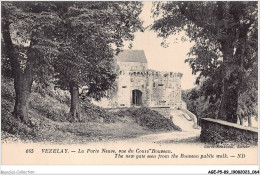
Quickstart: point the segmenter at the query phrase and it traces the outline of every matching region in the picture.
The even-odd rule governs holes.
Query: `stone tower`
[[[126,50],[122,52],[115,58],[120,68],[120,71],[117,80],[118,90],[116,95],[112,98],[107,100],[103,99],[99,105],[104,107],[113,108],[142,106],[151,107],[163,107],[178,108],[182,108],[181,91],[181,79],[182,75],[181,73],[167,72],[162,72],[151,70],[147,68],[147,60],[145,54],[143,50]]]

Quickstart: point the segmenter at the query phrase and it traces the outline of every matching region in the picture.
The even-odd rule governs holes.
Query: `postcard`
[[[143,1],[53,1],[49,2],[23,1],[2,1],[2,31],[1,118],[1,141],[2,165],[258,165],[258,61],[258,1],[232,1]],[[258,170],[245,173],[258,174]]]

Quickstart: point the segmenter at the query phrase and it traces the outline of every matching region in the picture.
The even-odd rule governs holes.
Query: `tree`
[[[56,86],[64,90],[69,90],[71,97],[70,113],[73,121],[80,121],[79,102],[79,88],[84,87],[84,95],[94,97],[97,99],[101,98],[104,94],[103,93],[112,86],[117,74],[115,69],[116,65],[112,52],[110,55],[106,55],[105,48],[109,47],[100,43],[91,44],[91,42],[87,42],[88,47],[86,46],[80,50],[77,47],[71,46],[67,49],[62,49],[62,54],[59,55],[58,58],[54,64],[56,74],[55,78],[57,78],[55,82]]]
[[[51,3],[33,2],[1,2],[2,12],[2,42],[4,46],[2,50],[8,64],[3,64],[3,66],[9,66],[11,69],[11,75],[14,80],[15,98],[15,102],[13,115],[24,122],[28,123],[28,104],[30,96],[32,83],[34,79],[43,80],[41,77],[47,76],[51,69],[49,62],[55,55],[57,51],[54,46],[56,42],[52,40],[53,37],[51,32],[53,28],[53,25],[57,25],[58,21],[58,17],[52,11],[52,7]]]
[[[248,126],[252,126],[251,119],[252,115],[253,116],[257,117],[258,111],[258,104],[257,100],[258,92],[258,66],[257,61],[256,59],[252,66],[246,71],[242,78],[242,82],[240,86],[240,94],[238,102],[238,110],[237,112],[239,120],[241,125],[243,125],[243,121],[244,119],[248,121]]]
[[[114,59],[115,54],[119,52],[124,40],[133,40],[135,31],[142,30],[142,23],[138,17],[141,12],[142,7],[142,3],[138,2],[72,2],[70,3],[64,2],[59,5],[59,16],[61,20],[61,24],[55,29],[58,42],[63,43],[59,48],[60,54],[54,62],[54,64],[56,75],[56,85],[62,89],[70,91],[71,97],[71,105],[70,112],[75,121],[80,120],[79,101],[79,88],[85,86],[87,87],[86,95],[93,97],[98,100],[105,95],[105,91],[111,88],[116,78],[116,63]]]
[[[151,28],[159,33],[157,35],[165,38],[180,31],[184,31],[191,41],[195,41],[195,46],[191,49],[191,54],[197,57],[188,60],[193,70],[193,74],[199,72],[199,79],[202,77],[206,78],[206,83],[210,86],[205,86],[208,92],[217,99],[221,96],[221,100],[218,117],[220,119],[235,123],[237,122],[237,115],[238,101],[240,90],[240,86],[243,76],[250,66],[257,58],[257,41],[253,38],[257,37],[257,2],[224,2],[219,1],[215,2],[175,2],[157,3],[154,12],[155,21]],[[211,90],[207,87],[214,87]]]
[[[6,66],[10,64],[16,96],[14,111],[14,116],[23,121],[28,123],[28,116],[27,111],[31,88],[33,81],[48,81],[55,72],[59,82],[66,81],[60,84],[62,86],[67,83],[71,90],[70,91],[73,97],[71,110],[74,116],[77,105],[73,106],[78,100],[78,87],[84,85],[89,85],[89,95],[103,91],[109,87],[114,78],[114,74],[111,68],[113,64],[112,58],[115,52],[119,52],[123,44],[123,40],[133,40],[133,33],[139,29],[142,29],[141,22],[138,17],[141,11],[142,3],[138,2],[2,2],[2,38],[6,60],[9,64],[2,64]],[[99,66],[95,66],[96,62]]]

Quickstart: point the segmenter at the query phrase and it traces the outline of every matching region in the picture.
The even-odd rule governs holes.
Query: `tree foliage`
[[[189,53],[192,57],[186,60],[190,65],[194,74],[199,73],[197,83],[203,84],[201,88],[202,94],[209,98],[209,102],[213,104],[221,99],[218,118],[236,123],[237,119],[238,99],[242,90],[240,86],[246,74],[250,74],[253,65],[256,64],[257,56],[257,20],[258,16],[257,6],[257,2],[222,2],[219,1],[215,2],[163,2],[155,3],[154,15],[155,21],[151,28],[158,32],[158,36],[165,38],[184,30],[190,40],[196,43]]]
[[[64,2],[59,6],[59,15],[62,22],[56,29],[57,39],[62,45],[59,46],[60,54],[55,63],[55,67],[58,74],[56,76],[57,79],[56,84],[63,89],[69,89],[70,82],[76,84],[80,87],[84,86],[88,87],[87,95],[98,98],[105,94],[101,93],[110,88],[116,76],[116,64],[113,59],[115,54],[119,52],[123,45],[123,40],[133,40],[135,31],[142,30],[142,23],[138,17],[141,12],[142,4],[138,2],[76,2],[70,3]]]
[[[14,115],[19,119],[28,123],[27,111],[28,107],[28,100],[30,96],[31,88],[33,80],[38,81],[46,80],[50,75],[53,70],[50,65],[52,58],[56,56],[57,51],[55,46],[55,42],[52,35],[53,27],[59,23],[58,17],[52,10],[52,6],[50,2],[43,3],[41,2],[1,2],[2,12],[2,33],[3,53],[5,58],[2,62],[2,66],[6,69],[10,68],[11,77],[14,79],[14,87],[16,95],[14,110]]]
[[[62,89],[69,89],[71,94],[71,107],[70,111],[74,117],[79,115],[79,88],[85,86],[86,91],[85,95],[92,97],[98,100],[105,95],[106,91],[112,87],[116,78],[117,65],[114,59],[115,54],[119,52],[123,45],[123,40],[133,40],[135,31],[142,30],[142,23],[138,17],[141,12],[142,3],[138,2],[70,2],[72,3],[62,2],[58,8],[59,16],[61,20],[61,25],[57,26],[56,32],[57,40],[62,44],[59,46],[60,54],[54,62],[55,72],[57,72],[55,77],[57,81],[54,82]]]
[[[142,30],[142,23],[138,17],[141,11],[142,3],[138,2],[2,2],[2,34],[3,52],[4,58],[2,62],[2,66],[8,75],[8,70],[14,80],[14,86],[16,94],[16,99],[14,111],[14,115],[24,121],[27,120],[27,111],[31,88],[33,81],[39,82],[47,84],[52,80],[63,89],[76,89],[77,94],[79,86],[87,86],[88,90],[87,95],[97,98],[102,97],[104,91],[111,87],[115,78],[116,70],[113,58],[115,54],[119,52],[124,40],[133,40],[134,34],[137,30]],[[73,96],[78,98],[78,94]]]

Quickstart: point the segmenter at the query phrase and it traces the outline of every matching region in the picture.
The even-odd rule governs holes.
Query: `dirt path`
[[[179,111],[172,111],[173,119],[173,123],[179,126],[182,130],[182,132],[177,131],[161,133],[152,134],[140,136],[136,138],[132,138],[124,140],[113,141],[106,144],[114,144],[116,143],[122,145],[140,144],[158,145],[162,145],[166,144],[171,145],[176,144],[187,145],[191,144],[202,145],[202,144],[199,140],[200,133],[201,129],[194,129],[193,126],[194,125],[193,121],[189,121],[183,116],[183,112]]]
[[[127,142],[131,142],[136,143],[140,142],[147,143],[155,143],[159,144],[170,143],[188,143],[197,142],[198,144],[199,140],[200,130],[191,130],[193,131],[173,132],[161,133],[157,134],[153,134],[142,136],[141,136],[137,138],[128,139]]]
[[[151,134],[128,139],[120,140],[109,141],[103,142],[99,142],[99,145],[108,146],[122,145],[137,146],[145,146],[143,145],[150,146],[162,146],[162,145],[166,146],[177,145],[181,146],[181,145],[185,146],[189,146],[190,144],[197,145],[204,145],[199,141],[200,131],[201,130],[196,129],[195,131],[195,129],[191,131],[187,131],[179,132],[177,131],[162,133]],[[90,144],[90,145],[95,144],[98,142]]]

